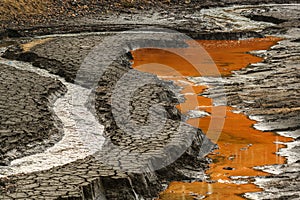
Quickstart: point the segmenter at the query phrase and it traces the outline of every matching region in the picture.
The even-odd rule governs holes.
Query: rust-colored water
[[[175,81],[175,83],[183,87],[182,93],[185,94],[186,101],[177,107],[185,114],[190,110],[198,109],[211,113],[213,109],[217,112],[223,110],[226,114],[223,128],[217,143],[220,148],[209,155],[213,162],[206,173],[209,174],[214,183],[198,182],[190,183],[176,182],[172,182],[166,191],[162,192],[159,199],[161,200],[192,199],[197,195],[201,195],[205,196],[209,199],[243,199],[240,194],[247,192],[261,191],[253,184],[235,184],[231,182],[229,176],[262,176],[268,174],[252,169],[255,166],[274,164],[283,164],[285,159],[275,154],[282,145],[274,144],[275,141],[291,141],[291,139],[275,135],[274,133],[268,132],[262,132],[251,128],[256,122],[246,117],[245,115],[233,113],[233,108],[226,106],[212,106],[212,99],[197,95],[206,89],[206,86],[193,84],[186,79],[189,76],[201,76],[201,74],[188,62],[175,54],[162,49],[157,49],[145,48],[133,51],[134,62],[133,67],[139,70],[156,74],[162,78]],[[269,37],[257,39],[218,41],[197,41],[202,45],[212,58],[222,76],[230,75],[233,70],[238,70],[247,66],[248,64],[262,61],[262,58],[245,53],[254,50],[260,50],[267,49],[280,40],[279,38]],[[209,129],[214,129],[214,127],[210,126],[211,116],[206,117],[190,119],[187,122],[193,126],[201,128],[206,134]],[[198,57],[197,52],[190,51],[188,49],[179,49],[179,52]],[[210,77],[218,74],[209,73]],[[170,67],[161,66],[166,65]]]

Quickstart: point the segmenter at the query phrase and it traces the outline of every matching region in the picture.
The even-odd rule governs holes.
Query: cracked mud
[[[242,197],[252,199],[296,199],[300,198],[299,187],[299,68],[299,4],[281,5],[273,4],[210,8],[193,11],[187,9],[180,14],[175,9],[174,13],[161,11],[149,11],[145,13],[112,15],[104,17],[87,16],[65,21],[65,28],[54,23],[52,28],[37,26],[22,32],[22,26],[1,33],[3,46],[13,45],[2,50],[1,67],[1,123],[0,137],[1,141],[0,193],[1,199],[150,199],[155,197],[172,181],[193,180],[202,181],[208,178],[204,173],[208,166],[210,160],[198,158],[205,137],[200,129],[196,130],[196,136],[182,146],[188,150],[176,162],[160,170],[154,172],[146,169],[143,173],[125,173],[112,159],[110,165],[94,157],[92,150],[79,143],[76,134],[72,134],[74,124],[68,120],[68,93],[74,89],[81,89],[83,94],[89,86],[82,82],[78,85],[74,84],[77,72],[83,60],[92,48],[109,35],[122,30],[149,25],[162,26],[179,30],[197,39],[222,40],[261,37],[269,35],[284,39],[268,50],[254,51],[249,53],[263,58],[262,62],[252,64],[223,78],[225,92],[227,96],[228,105],[243,113],[258,122],[253,128],[267,132],[275,132],[282,136],[294,138],[293,142],[279,144],[288,146],[279,150],[278,154],[287,158],[287,162],[283,164],[262,166],[255,168],[271,174],[266,177],[249,177],[262,190],[258,192],[248,192]],[[114,86],[119,78],[131,68],[131,54],[125,54],[113,62],[94,90],[96,96],[95,103],[97,110],[96,117],[102,125],[96,135],[107,138],[125,152],[130,151],[143,152],[161,148],[171,136],[176,138],[176,129],[182,114],[175,108],[179,102],[174,100],[173,94],[161,87],[150,85],[142,88],[136,92],[131,111],[132,116],[139,124],[145,124],[148,118],[146,111],[153,102],[158,103],[166,108],[168,115],[168,120],[159,136],[148,141],[140,140],[124,135],[113,119],[110,98]],[[220,92],[219,87],[210,87],[200,95],[208,97],[217,96]],[[216,85],[216,80],[191,77],[190,81],[207,85]],[[187,195],[188,199],[200,199],[204,196],[196,191]],[[155,80],[160,84],[175,85],[148,74],[147,78]],[[108,33],[88,33],[76,34],[71,32],[104,31]],[[173,47],[169,38],[161,47]],[[117,151],[114,156],[120,160],[125,156]],[[243,182],[245,178],[236,176],[232,180]],[[188,132],[194,128],[186,124],[183,129]],[[157,161],[172,155],[157,155]],[[199,118],[204,113],[193,113]],[[20,37],[41,35],[36,38]],[[225,170],[234,171],[229,165]],[[18,36],[21,38],[11,38],[6,36]],[[144,48],[142,44],[134,48]],[[45,160],[38,164],[37,159]],[[133,161],[123,159],[124,163]],[[137,26],[136,21],[142,22]],[[176,195],[169,198],[176,199]]]

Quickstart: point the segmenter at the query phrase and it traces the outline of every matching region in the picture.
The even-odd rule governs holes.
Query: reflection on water
[[[284,146],[282,145],[274,144],[274,141],[291,141],[291,139],[276,135],[270,132],[262,132],[252,128],[255,122],[242,114],[233,113],[233,108],[225,105],[213,106],[212,99],[197,95],[204,91],[208,87],[204,85],[197,85],[187,80],[187,76],[202,76],[189,62],[163,49],[158,49],[144,48],[133,51],[134,62],[133,67],[139,70],[155,74],[167,80],[172,80],[177,84],[183,87],[182,92],[185,96],[186,101],[178,106],[181,111],[186,114],[191,110],[205,111],[207,113],[211,113],[212,109],[226,109],[226,114],[225,123],[220,137],[217,143],[220,148],[209,155],[213,162],[206,173],[211,177],[210,183],[206,182],[182,183],[184,182],[172,182],[166,191],[162,192],[159,199],[161,200],[192,199],[201,199],[206,197],[209,199],[243,199],[241,195],[246,192],[253,192],[261,190],[253,184],[248,183],[247,179],[240,181],[230,179],[230,176],[262,176],[267,175],[267,173],[253,169],[254,166],[274,164],[283,164],[286,160],[274,153]],[[262,58],[245,53],[249,51],[267,49],[281,39],[269,37],[256,39],[219,41],[198,41],[212,57],[220,72],[223,76],[227,76],[231,74],[233,70],[238,70],[247,66],[248,64],[262,61]],[[210,115],[204,117],[189,119],[187,122],[192,125],[200,128],[205,132],[207,132],[211,119]],[[181,52],[191,54],[198,57],[197,52],[193,52],[188,49],[180,49]],[[170,67],[180,73],[174,74]],[[162,69],[161,64],[170,66]],[[143,65],[151,63],[151,67]],[[211,77],[218,74],[210,74]]]

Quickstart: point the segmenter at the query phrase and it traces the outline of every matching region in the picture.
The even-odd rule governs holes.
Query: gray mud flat
[[[43,151],[60,140],[63,134],[61,131],[62,124],[54,115],[51,105],[57,98],[65,92],[65,86],[58,81],[48,78],[38,76],[37,74],[7,66],[8,65],[1,64],[1,92],[2,90],[1,100],[1,165],[8,165],[9,162],[17,158],[27,155]]]
[[[76,75],[84,59],[93,47],[102,42],[109,34],[89,33],[91,34],[52,35],[53,39],[24,52],[18,45],[9,48],[3,55],[6,59],[17,60],[32,64],[31,69],[43,69],[47,75],[22,70],[8,64],[1,64],[1,90],[8,94],[1,97],[1,150],[1,165],[7,165],[0,168],[0,197],[6,199],[151,199],[157,196],[171,180],[197,180],[202,182],[205,178],[204,171],[209,161],[198,157],[203,148],[202,144],[205,138],[201,131],[184,124],[180,134],[187,134],[194,131],[193,137],[187,137],[187,141],[177,140],[177,147],[170,146],[166,154],[157,154],[148,167],[155,167],[155,163],[161,163],[175,155],[178,148],[186,149],[182,155],[173,163],[159,170],[144,168],[139,173],[122,171],[122,163],[135,168],[140,163],[136,156],[149,152],[150,157],[158,150],[162,149],[171,138],[179,138],[178,129],[182,116],[174,106],[180,102],[172,93],[161,86],[168,85],[178,90],[171,82],[164,82],[153,75],[145,74],[145,81],[150,79],[158,84],[143,87],[136,91],[130,112],[136,123],[146,125],[148,118],[148,110],[153,103],[161,105],[166,111],[167,120],[159,135],[148,140],[128,136],[116,123],[113,117],[113,109],[120,110],[122,106],[117,104],[112,107],[110,100],[119,79],[131,69],[130,54],[124,54],[112,62],[91,93],[95,98],[90,98],[84,108],[91,111],[95,108],[93,115],[102,126],[101,131],[94,134],[106,138],[102,145],[84,148],[81,143],[74,145],[72,150],[82,150],[81,157],[70,159],[71,154],[61,154],[57,151],[53,151],[58,155],[70,156],[60,162],[54,161],[50,164],[33,168],[34,162],[24,163],[20,166],[13,166],[15,160],[31,161],[37,153],[42,160],[51,160],[46,152],[62,144],[70,136],[67,131],[75,128],[57,111],[68,112],[63,106],[58,109],[56,102],[66,106],[71,104],[66,97],[73,88],[91,89],[85,82],[76,82]],[[235,39],[253,37],[261,37],[267,34],[286,38],[268,51],[250,52],[266,58],[263,63],[253,64],[246,68],[223,80],[229,104],[236,107],[255,120],[259,121],[255,128],[265,131],[272,131],[295,138],[295,142],[288,144],[288,149],[282,149],[279,153],[288,158],[288,164],[277,166],[266,166],[259,168],[272,174],[267,177],[256,177],[255,183],[262,188],[262,192],[244,194],[247,199],[296,199],[300,197],[299,188],[299,58],[299,4],[294,5],[262,5],[238,6],[197,10],[197,12],[183,12],[175,18],[174,14],[161,11],[133,15],[123,14],[119,16],[95,17],[84,17],[68,22],[67,28],[56,26],[46,31],[40,26],[24,32],[28,36],[69,32],[75,32],[74,28],[82,28],[82,31],[95,31],[117,32],[121,30],[151,25],[165,27],[178,30],[198,39]],[[217,87],[203,94],[210,96],[220,92]],[[101,159],[95,153],[98,147],[106,154],[100,154]],[[61,148],[62,152],[68,152],[68,145]],[[111,149],[112,144],[118,147],[119,151]],[[29,38],[22,38],[16,41],[21,43]],[[286,11],[290,15],[281,15]],[[195,77],[194,82],[200,81]],[[133,48],[144,47],[140,45]],[[117,96],[120,100],[123,96]]]
[[[148,79],[155,80],[154,85],[147,85],[139,89],[135,95],[131,113],[132,118],[140,124],[145,124],[147,120],[149,107],[154,103],[159,104],[166,109],[168,118],[161,133],[146,140],[128,135],[117,126],[112,115],[112,109],[110,101],[116,82],[131,68],[128,55],[119,58],[111,64],[98,82],[98,86],[92,91],[96,98],[93,103],[96,107],[95,115],[99,122],[104,125],[104,135],[107,141],[101,146],[99,141],[92,141],[98,138],[90,138],[90,141],[82,141],[86,147],[87,152],[77,153],[83,151],[79,142],[76,147],[67,142],[67,137],[70,137],[65,128],[70,125],[60,118],[64,124],[65,135],[54,146],[49,148],[43,153],[36,155],[29,155],[11,162],[11,164],[2,169],[2,194],[4,199],[18,198],[35,199],[41,197],[46,197],[50,199],[66,199],[70,198],[77,199],[130,199],[151,198],[155,196],[163,189],[163,185],[172,180],[179,180],[195,178],[202,179],[203,171],[207,164],[207,160],[198,158],[204,136],[201,131],[186,124],[180,125],[181,114],[174,108],[178,102],[172,93],[168,92],[164,87],[155,85],[167,84],[172,86],[172,83],[164,83],[153,75],[146,75],[144,81]],[[37,67],[50,72],[47,76],[61,79],[68,90],[65,95],[74,87],[81,87],[73,84],[76,74],[84,58],[90,49],[101,41],[104,36],[76,36],[57,38],[36,47],[25,53],[21,52],[15,54],[9,50],[5,57],[14,57],[19,60],[29,61],[33,63],[32,68]],[[157,163],[162,163],[169,159],[172,160],[174,156],[178,158],[175,162],[159,170],[153,171]],[[67,152],[72,148],[78,148],[73,154],[78,155],[78,159],[72,160]],[[176,140],[172,142],[179,146],[169,146],[169,150],[164,150],[169,140]],[[124,172],[118,162],[133,169],[128,172]],[[97,145],[101,147],[100,155],[94,154],[98,149],[93,149],[92,144]],[[150,164],[140,166],[143,160],[151,159]],[[55,155],[61,156],[67,163],[56,160]],[[54,112],[58,109],[56,105],[60,99],[55,102]],[[191,131],[195,133],[189,137],[182,137],[188,135]],[[88,87],[85,82],[78,82],[83,86]],[[180,157],[180,147],[185,151]],[[116,104],[114,109],[123,109]],[[81,139],[87,138],[87,134],[83,134]],[[120,148],[116,152],[112,146]],[[58,148],[59,144],[66,146]],[[83,91],[82,95],[89,96]],[[57,115],[61,117],[58,113],[52,113]],[[34,162],[41,160],[38,164]],[[16,70],[11,66],[6,66]]]

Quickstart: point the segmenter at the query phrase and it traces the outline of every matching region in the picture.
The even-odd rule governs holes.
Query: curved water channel
[[[253,126],[257,123],[233,108],[225,105],[220,105],[209,98],[200,94],[208,88],[213,87],[221,79],[215,80],[214,75],[210,77],[200,77],[201,75],[197,73],[189,63],[164,50],[147,48],[149,49],[138,49],[133,52],[134,60],[134,67],[139,70],[155,74],[163,79],[172,80],[177,84],[183,87],[182,92],[185,96],[184,106],[180,105],[177,107],[185,114],[190,115],[190,119],[187,122],[192,125],[201,128],[205,133],[210,129],[211,113],[212,108],[219,109],[226,107],[226,117],[224,126],[220,137],[217,143],[219,148],[208,156],[213,161],[206,173],[210,178],[205,182],[195,182],[191,183],[181,182],[173,182],[169,186],[160,196],[159,200],[190,199],[244,199],[241,195],[247,192],[254,192],[262,190],[251,182],[251,177],[268,175],[268,173],[253,169],[257,166],[279,164],[285,163],[286,159],[277,154],[280,148],[284,148],[283,142],[293,141],[292,139],[281,136],[271,132],[264,132],[256,130]],[[260,62],[264,59],[246,53],[250,51],[268,49],[279,41],[279,38],[268,37],[268,38],[257,39],[218,41],[198,41],[210,55],[215,62],[222,76],[227,76],[231,75],[232,71],[241,69],[252,63]],[[147,65],[147,68],[139,67],[149,63],[157,63],[166,65],[180,72],[181,76],[172,74],[172,72],[160,67],[156,64]],[[196,108],[191,96],[197,95],[198,100]],[[197,56],[197,52],[185,52]],[[187,90],[192,85],[193,90]]]

